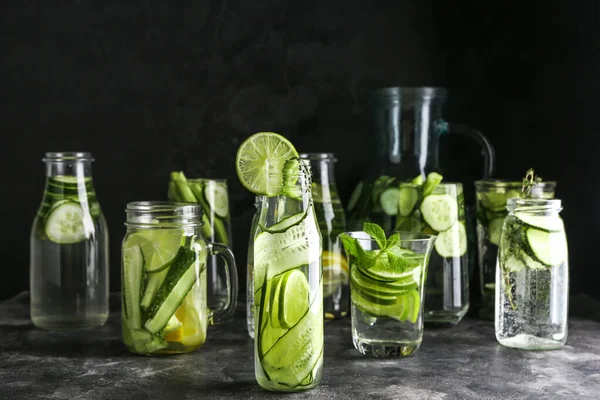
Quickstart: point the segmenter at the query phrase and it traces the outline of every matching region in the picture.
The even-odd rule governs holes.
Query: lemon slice
[[[290,141],[278,134],[270,132],[260,132],[251,136],[242,143],[239,148],[236,155],[236,171],[239,179],[242,185],[251,192],[257,195],[275,196],[280,193],[282,184],[282,172],[285,162],[289,159],[300,156]]]

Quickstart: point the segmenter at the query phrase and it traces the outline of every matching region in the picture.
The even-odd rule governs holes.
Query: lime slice
[[[236,171],[239,179],[242,185],[251,192],[257,195],[275,196],[279,194],[282,184],[282,172],[285,162],[291,158],[300,156],[293,145],[285,138],[278,134],[270,132],[260,132],[251,136],[242,143],[239,148],[236,155]]]
[[[132,235],[128,239],[128,246],[135,243],[139,244],[146,261],[145,268],[147,272],[155,272],[163,268],[162,267],[171,263],[175,257],[181,245],[183,237],[181,231],[176,229],[150,229],[140,231]]]
[[[282,328],[288,329],[294,326],[307,312],[309,304],[309,286],[305,275],[297,268],[286,273],[282,276],[279,291],[279,322]]]

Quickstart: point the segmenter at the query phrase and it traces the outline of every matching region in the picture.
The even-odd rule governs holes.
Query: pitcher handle
[[[482,150],[482,154],[484,158],[484,166],[483,177],[484,179],[492,177],[494,172],[495,156],[494,148],[484,135],[479,131],[466,125],[453,123],[448,123],[448,133],[453,134],[453,133],[460,134],[467,136],[478,142]]]
[[[215,255],[222,258],[225,262],[225,267],[227,286],[227,301],[221,309],[213,310],[211,317],[211,323],[214,324],[221,322],[233,314],[237,304],[238,288],[238,279],[235,259],[233,254],[229,247],[219,243],[211,243],[213,242],[207,244],[207,250],[209,255]]]

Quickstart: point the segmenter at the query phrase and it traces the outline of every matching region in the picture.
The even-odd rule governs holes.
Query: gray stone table
[[[568,344],[561,350],[542,352],[528,352],[501,347],[495,340],[492,323],[466,319],[453,328],[426,330],[422,346],[416,355],[402,359],[375,359],[362,357],[352,346],[349,319],[326,323],[324,378],[320,386],[310,391],[292,394],[271,393],[261,389],[254,380],[252,341],[245,331],[245,317],[242,306],[231,321],[210,328],[205,346],[192,354],[151,358],[129,354],[120,342],[119,305],[111,303],[111,316],[107,325],[99,329],[71,332],[46,332],[34,328],[28,317],[28,294],[24,293],[0,304],[0,399],[239,399],[286,398],[339,399],[600,399],[600,305],[587,298],[573,300]]]

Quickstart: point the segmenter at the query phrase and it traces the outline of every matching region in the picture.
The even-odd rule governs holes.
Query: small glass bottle
[[[530,350],[548,350],[562,347],[567,339],[568,299],[569,282],[567,241],[563,222],[558,213],[562,210],[560,199],[532,199],[510,198],[507,206],[509,213],[504,222],[500,240],[498,263],[496,271],[496,296],[495,331],[497,340],[504,346]]]
[[[102,326],[108,320],[109,302],[108,228],[97,199],[92,179],[91,165],[94,160],[89,152],[48,152],[43,160],[46,164],[46,183],[41,205],[34,220],[30,238],[30,274],[31,320],[36,327],[49,330],[77,329]]]
[[[254,339],[254,313],[253,306],[254,298],[253,275],[254,244],[254,239],[258,225],[258,219],[260,212],[261,205],[263,200],[263,196],[256,196],[255,199],[254,206],[256,210],[253,216],[251,224],[247,257],[247,274],[246,297],[247,325],[247,329],[250,337]]]
[[[312,173],[312,191],[315,213],[323,240],[323,253],[322,257],[323,277],[323,287],[324,315],[326,319],[335,319],[347,316],[350,304],[349,283],[349,272],[347,260],[342,251],[342,247],[338,235],[346,231],[346,223],[344,210],[338,193],[335,181],[334,166],[336,159],[333,153],[304,153],[299,156],[309,161]]]

